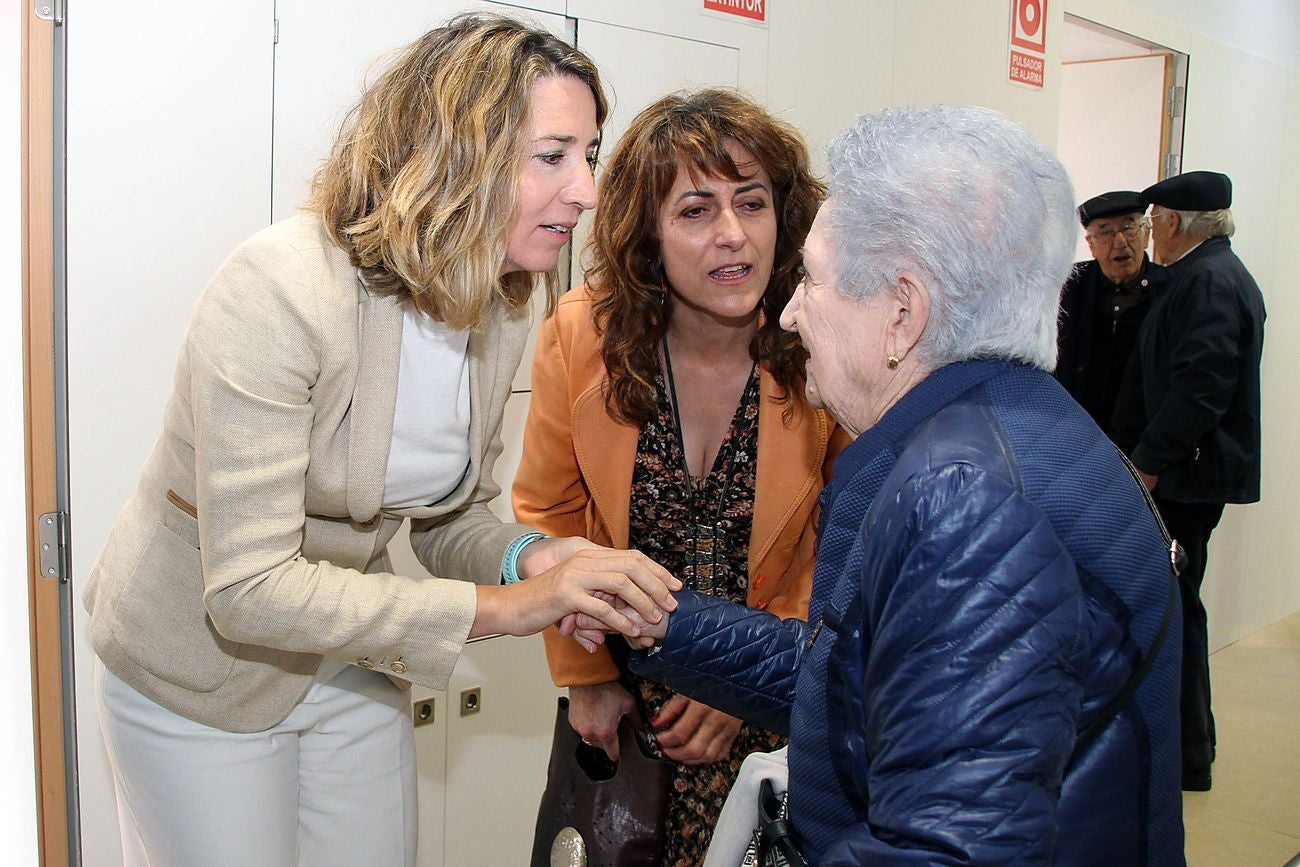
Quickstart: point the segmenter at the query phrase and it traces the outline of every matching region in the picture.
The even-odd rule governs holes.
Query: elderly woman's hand
[[[656,623],[677,606],[669,591],[681,588],[680,582],[658,564],[639,552],[591,546],[583,548],[554,566],[519,583],[507,586],[481,586],[477,587],[478,605],[470,637],[499,633],[518,635],[534,634],[572,614],[582,615],[605,630],[616,631],[634,639],[641,634],[642,625]]]
[[[669,617],[666,613],[661,620],[651,622],[641,617],[640,613],[619,598],[606,596],[605,600],[637,626],[637,635],[622,634],[633,649],[646,650],[652,647],[666,635]],[[593,652],[604,642],[605,634],[614,631],[600,620],[578,612],[563,619],[558,625],[561,635],[570,635],[589,652]],[[677,590],[682,586],[677,581]]]

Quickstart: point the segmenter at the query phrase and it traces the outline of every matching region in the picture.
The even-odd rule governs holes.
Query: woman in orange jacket
[[[599,190],[606,206],[596,216],[586,285],[567,294],[543,326],[534,361],[531,405],[513,497],[517,519],[553,536],[579,535],[606,546],[640,549],[692,587],[790,617],[805,618],[811,586],[818,497],[845,436],[826,413],[804,401],[804,351],[796,335],[781,331],[777,319],[799,280],[801,247],[825,188],[810,173],[806,148],[795,130],[731,91],[711,89],[662,98],[635,117],[609,161]],[[779,747],[779,737],[626,673],[619,661],[621,642],[612,639],[609,648],[585,648],[552,628],[545,639],[555,684],[570,688],[569,722],[583,739],[618,759],[617,723],[624,714],[648,723],[654,743],[675,767],[662,864],[701,862],[723,800],[746,753]]]

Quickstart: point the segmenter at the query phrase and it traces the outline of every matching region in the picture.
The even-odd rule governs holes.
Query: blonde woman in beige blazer
[[[529,634],[581,611],[634,634],[633,624],[595,593],[617,594],[656,621],[679,583],[641,555],[597,547],[581,539],[548,539],[489,513],[502,415],[528,327],[526,308],[537,273],[545,273],[553,302],[559,253],[579,215],[596,204],[590,167],[607,109],[595,68],[584,55],[548,34],[496,16],[463,16],[412,44],[363,96],[318,175],[308,212],[261,231],[235,251],[205,288],[183,344],[162,433],[89,578],[84,599],[90,612],[101,720],[116,783],[126,864],[411,864],[415,856],[415,767],[409,701],[395,680],[444,689],[466,638],[498,632]],[[426,496],[392,503],[396,472],[428,452],[456,469],[420,488]],[[406,518],[414,551],[435,579],[393,575],[385,548]],[[435,426],[439,442],[418,442],[429,405],[468,405],[468,421]],[[434,329],[446,366],[414,367],[418,328]]]

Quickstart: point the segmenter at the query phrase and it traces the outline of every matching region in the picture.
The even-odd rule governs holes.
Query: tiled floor
[[[1213,768],[1213,789],[1207,793],[1184,793],[1187,862],[1192,867],[1236,867],[1240,865],[1268,865],[1280,867],[1300,852],[1300,614],[1295,614],[1211,655],[1211,678],[1217,730],[1217,758]]]

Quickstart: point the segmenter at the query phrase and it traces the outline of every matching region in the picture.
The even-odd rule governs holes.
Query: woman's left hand
[[[696,765],[720,761],[729,755],[732,744],[742,725],[741,720],[678,694],[670,699],[651,722],[656,731],[656,739],[666,757],[685,765]]]
[[[635,638],[641,634],[637,623],[656,623],[677,606],[669,591],[680,589],[681,583],[654,561],[637,551],[588,546],[580,549],[554,566],[521,582],[505,586],[477,586],[477,612],[469,634],[470,638],[497,633],[506,633],[518,636],[533,634],[575,613],[583,615],[607,629]],[[621,612],[620,608],[634,612],[638,621]]]

